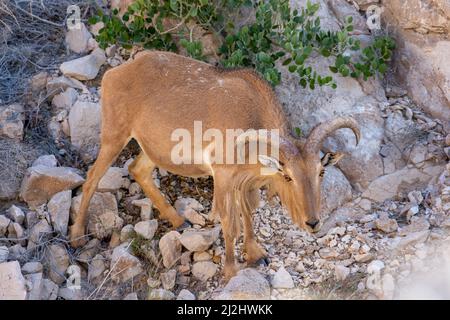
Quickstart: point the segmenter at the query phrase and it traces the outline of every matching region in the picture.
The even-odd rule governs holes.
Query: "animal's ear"
[[[336,164],[339,160],[343,158],[345,154],[343,153],[326,153],[321,159],[321,163],[323,167],[332,166]]]
[[[282,171],[282,166],[278,160],[272,157],[271,157],[264,155],[258,155],[258,160],[263,166],[264,167],[262,173],[264,175],[272,175],[280,171]]]

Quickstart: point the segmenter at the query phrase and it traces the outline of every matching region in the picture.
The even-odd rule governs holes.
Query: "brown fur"
[[[301,227],[308,228],[306,222],[318,221],[320,204],[320,173],[323,168],[317,150],[306,152],[304,147],[309,141],[294,139],[291,135],[287,120],[269,84],[259,78],[253,71],[245,70],[224,71],[204,63],[167,52],[148,51],[139,55],[135,60],[108,71],[102,80],[102,116],[101,149],[94,165],[89,171],[84,187],[80,209],[70,235],[72,246],[83,245],[89,202],[100,179],[126,144],[133,138],[139,143],[142,151],[129,168],[130,172],[161,213],[161,218],[167,219],[177,228],[184,220],[165,199],[151,178],[151,172],[156,166],[180,175],[193,177],[211,175],[214,179],[213,213],[220,217],[226,246],[225,274],[227,278],[233,276],[237,269],[234,256],[234,243],[240,232],[240,217],[244,223],[244,242],[248,262],[253,263],[266,255],[256,242],[250,217],[258,203],[259,189],[266,185],[273,194],[278,194],[295,222]],[[203,132],[210,128],[218,129],[224,133],[226,129],[278,129],[283,140],[280,150],[280,162],[283,168],[281,172],[271,176],[260,176],[261,165],[189,164],[176,165],[171,160],[171,151],[175,144],[170,138],[173,131],[178,128],[186,128],[192,132],[194,121],[202,121]],[[356,126],[354,122],[348,120],[343,122],[339,120],[321,126],[314,136],[314,143],[318,144],[324,137],[320,135],[325,126],[327,133],[342,127]],[[312,232],[320,226],[313,225]]]

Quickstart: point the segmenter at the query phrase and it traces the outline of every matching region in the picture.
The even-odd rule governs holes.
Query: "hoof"
[[[70,245],[74,248],[78,248],[86,244],[87,242],[87,238],[85,235],[84,228],[78,228],[78,227],[74,225],[75,226],[70,227],[69,237]]]

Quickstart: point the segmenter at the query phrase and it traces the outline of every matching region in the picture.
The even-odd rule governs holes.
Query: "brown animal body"
[[[265,258],[266,254],[256,242],[252,226],[251,214],[257,208],[260,188],[267,187],[271,195],[278,195],[296,224],[313,232],[319,229],[320,183],[324,167],[336,161],[340,156],[329,154],[321,159],[319,155],[321,142],[334,131],[340,128],[351,128],[359,140],[359,132],[356,122],[350,118],[339,118],[316,127],[307,139],[293,138],[286,118],[270,86],[253,72],[248,70],[224,71],[202,62],[167,52],[148,51],[142,54],[133,61],[122,65],[107,72],[102,81],[102,116],[101,147],[97,160],[89,172],[85,183],[79,213],[71,230],[71,242],[73,246],[83,245],[89,202],[100,179],[122,150],[133,137],[143,150],[130,166],[129,171],[160,212],[160,218],[169,220],[176,229],[185,221],[166,200],[154,183],[151,174],[153,168],[158,167],[179,175],[194,177],[212,175],[214,180],[213,213],[220,217],[226,249],[225,274],[227,278],[233,276],[237,270],[234,254],[234,244],[240,232],[240,217],[243,221],[245,250],[247,254],[247,262],[251,264]],[[192,132],[196,121],[201,121],[203,130],[216,129],[225,134],[226,129],[278,129],[280,138],[279,149],[279,159],[265,158],[255,164],[224,164],[203,162],[198,164],[175,164],[170,156],[176,142],[170,138],[175,129],[184,128]],[[278,168],[273,175],[261,175],[262,167]],[[209,143],[202,141],[203,153]]]

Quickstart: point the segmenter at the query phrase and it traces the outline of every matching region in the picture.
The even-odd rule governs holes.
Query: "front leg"
[[[239,227],[239,214],[236,210],[234,202],[232,189],[230,189],[229,180],[229,175],[224,169],[219,171],[215,171],[214,178],[214,196],[212,212],[213,212],[215,216],[219,216],[222,228],[222,231],[225,242],[225,255],[224,272],[226,281],[230,280],[234,276],[235,276],[239,268],[236,262],[235,253],[235,241],[239,235],[240,232]]]

